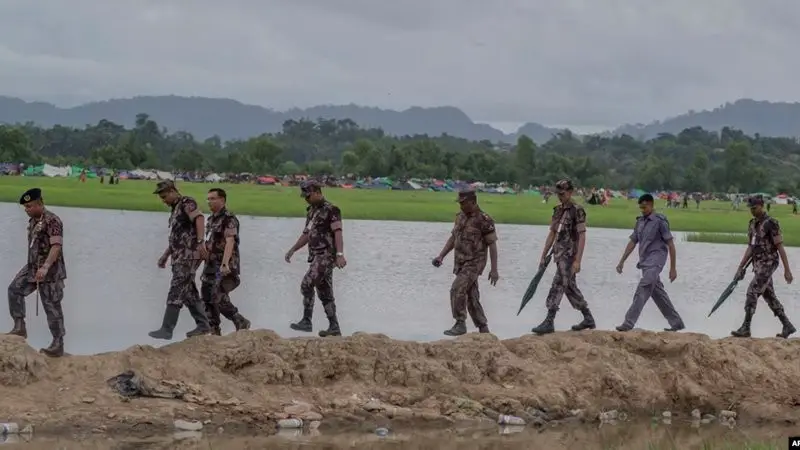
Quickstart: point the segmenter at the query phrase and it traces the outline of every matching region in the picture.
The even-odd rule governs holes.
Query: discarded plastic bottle
[[[503,425],[522,426],[526,425],[524,419],[515,416],[507,415],[499,415],[498,420],[498,424]]]
[[[19,427],[17,423],[0,423],[0,435],[18,434],[19,432]]]
[[[279,420],[277,424],[278,428],[283,428],[287,429],[292,428],[303,428],[303,420],[294,418],[292,419],[285,419]]]

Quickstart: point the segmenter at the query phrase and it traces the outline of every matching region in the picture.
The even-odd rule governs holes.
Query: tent
[[[84,170],[84,168],[77,166],[71,166],[70,169],[71,173],[68,175],[71,177],[78,178],[83,170]],[[98,176],[96,172],[89,169],[86,169],[86,174],[87,178],[97,178]]]

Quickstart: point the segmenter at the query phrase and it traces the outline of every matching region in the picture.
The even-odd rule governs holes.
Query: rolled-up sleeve
[[[767,233],[770,237],[774,245],[779,245],[783,243],[782,233],[780,225],[778,221],[773,219],[766,224],[768,227]]]
[[[578,233],[582,233],[586,232],[586,214],[585,210],[581,207],[577,207],[575,214],[575,228]]]
[[[330,227],[333,232],[337,231],[342,230],[342,221],[341,210],[336,206],[331,206],[331,209],[329,213]]]
[[[224,237],[228,238],[231,237],[236,237],[238,234],[238,229],[239,225],[237,219],[231,216],[227,221],[224,231],[223,230]]]
[[[182,208],[189,218],[193,221],[198,217],[202,216],[202,212],[199,208],[195,200],[190,198],[185,198],[183,201]]]
[[[62,221],[58,218],[54,217],[50,217],[47,221],[45,227],[45,231],[49,238],[49,245],[63,245],[63,225]]]

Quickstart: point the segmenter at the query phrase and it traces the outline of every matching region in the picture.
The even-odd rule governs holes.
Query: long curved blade
[[[552,250],[547,256],[543,265],[541,265],[531,281],[526,291],[523,296],[520,307],[517,313],[517,317],[526,305],[532,299],[545,272],[552,258]]]

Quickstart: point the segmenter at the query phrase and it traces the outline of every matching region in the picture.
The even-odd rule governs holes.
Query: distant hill
[[[247,105],[234,100],[197,97],[163,96],[146,96],[89,103],[71,108],[60,108],[52,104],[40,102],[27,102],[18,98],[0,96],[0,123],[32,122],[42,126],[51,127],[57,124],[66,126],[81,127],[105,119],[130,127],[134,125],[135,115],[145,113],[170,131],[187,131],[200,140],[216,135],[224,139],[249,138],[263,133],[280,131],[285,120],[305,118],[351,119],[363,127],[380,127],[390,135],[403,135],[424,134],[438,136],[443,133],[473,140],[488,140],[492,142],[515,142],[518,134],[507,134],[486,124],[474,123],[461,109],[446,106],[429,108],[413,107],[403,111],[398,111],[353,105],[329,106],[317,106],[305,109],[293,109],[281,112],[254,105]],[[519,128],[535,141],[541,143],[546,142],[557,130],[530,123]]]
[[[676,134],[687,128],[698,126],[710,131],[719,131],[725,126],[741,130],[747,134],[753,135],[757,133],[764,136],[777,137],[800,137],[800,103],[758,101],[750,99],[741,99],[732,103],[728,103],[712,110],[705,110],[700,112],[690,111],[686,114],[647,124],[625,125],[614,130],[613,134],[627,134],[640,139],[647,139],[655,137],[660,133],[669,133]]]

